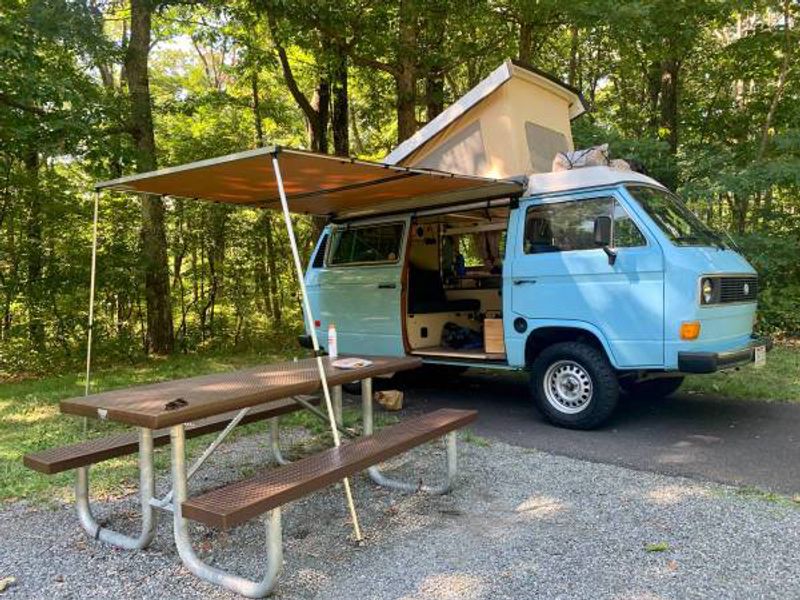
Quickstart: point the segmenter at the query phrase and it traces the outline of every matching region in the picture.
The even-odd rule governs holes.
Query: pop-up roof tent
[[[501,66],[384,158],[385,163],[414,167],[436,169],[464,175],[503,178],[550,171],[553,159],[558,152],[573,150],[570,121],[584,113],[586,109],[581,93],[538,69],[507,59]]]

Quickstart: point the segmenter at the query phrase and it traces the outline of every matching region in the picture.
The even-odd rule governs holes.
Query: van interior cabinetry
[[[508,207],[493,207],[418,218],[412,221],[408,249],[407,307],[405,323],[406,340],[412,354],[436,358],[461,360],[506,361],[502,332],[501,291],[503,246],[508,219]]]

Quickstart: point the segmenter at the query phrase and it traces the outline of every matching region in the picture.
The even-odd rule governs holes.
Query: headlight
[[[703,279],[701,288],[702,300],[703,304],[709,304],[712,302],[714,289],[711,279]]]

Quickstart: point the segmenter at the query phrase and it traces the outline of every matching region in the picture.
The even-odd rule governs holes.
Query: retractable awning
[[[97,183],[94,189],[150,193],[160,195],[199,199],[254,207],[281,208],[277,179],[272,164],[272,157],[277,156],[280,162],[284,188],[290,210],[295,213],[336,217],[361,216],[458,203],[465,201],[505,197],[521,194],[524,188],[520,182],[459,175],[444,172],[395,166],[278,147],[267,147]]]
[[[435,171],[393,166],[276,147],[248,151],[98,183],[94,190],[112,190],[199,199],[255,207],[278,208],[282,211],[302,300],[306,330],[310,333],[334,445],[338,447],[341,443],[311,307],[303,277],[303,269],[290,212],[335,217],[353,217],[479,200],[507,197],[521,194],[524,189],[523,183],[457,175]],[[86,394],[89,388],[94,307],[99,193],[95,196],[86,376]],[[357,541],[362,538],[349,481],[346,477],[343,481],[346,499]]]

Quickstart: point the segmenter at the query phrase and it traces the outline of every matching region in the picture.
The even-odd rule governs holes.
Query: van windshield
[[[675,195],[665,190],[647,186],[628,185],[626,188],[673,243],[679,246],[712,246],[724,248],[725,244],[720,237],[709,228]]]

